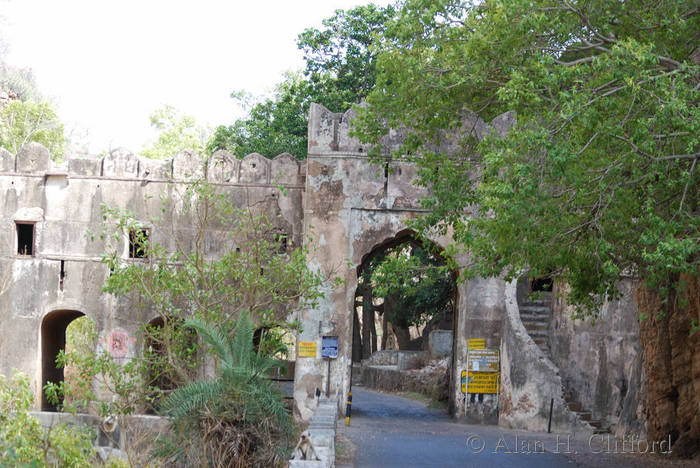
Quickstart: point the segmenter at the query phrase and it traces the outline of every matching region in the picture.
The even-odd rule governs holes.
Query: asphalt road
[[[553,453],[546,448],[561,452],[571,449],[566,438],[559,439],[559,447],[551,438],[546,441],[538,439],[539,434],[500,430],[496,427],[460,424],[453,421],[443,410],[427,408],[423,403],[393,395],[381,393],[354,386],[351,425],[347,427],[340,427],[338,432],[351,441],[355,448],[354,466],[359,467],[478,467],[569,468],[580,466],[562,453]]]
[[[353,386],[353,407],[350,427],[345,427],[341,419],[338,426],[339,440],[354,448],[354,464],[337,464],[339,468],[350,467],[464,467],[507,468],[511,467],[556,468],[563,467],[610,468],[654,468],[661,467],[684,468],[700,468],[700,460],[678,460],[666,455],[646,453],[618,453],[613,435],[601,434],[592,436],[582,435],[578,438],[564,434],[549,434],[509,430],[493,426],[471,425],[454,422],[443,410],[427,408],[424,403],[393,395]]]

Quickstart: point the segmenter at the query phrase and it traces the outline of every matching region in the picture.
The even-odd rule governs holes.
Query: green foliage
[[[28,377],[21,373],[15,373],[10,380],[0,374],[0,466],[10,466],[43,467],[56,466],[89,467],[94,466],[97,460],[92,445],[94,435],[88,429],[64,424],[53,425],[47,432],[42,428],[37,418],[29,414],[34,398]]]
[[[578,304],[581,311],[593,311],[603,299],[617,297],[616,282],[625,275],[639,275],[655,285],[668,283],[678,273],[698,274],[700,247],[700,219],[698,212],[700,114],[698,110],[700,69],[692,56],[700,20],[694,0],[624,2],[543,0],[497,0],[474,3],[451,0],[408,0],[388,28],[379,47],[377,84],[357,130],[365,141],[376,144],[388,128],[409,127],[409,137],[403,151],[416,156],[422,183],[435,189],[423,205],[433,211],[416,225],[416,229],[450,229],[459,245],[472,251],[475,264],[471,274],[512,276],[529,267],[533,276],[552,271],[571,286],[570,300]],[[511,109],[517,114],[517,126],[501,138],[494,134],[477,144],[469,124],[457,132],[471,110],[488,120]],[[458,151],[448,154],[434,149],[448,139]],[[484,173],[475,172],[473,161],[479,160]]]
[[[294,154],[300,158],[304,158],[307,150],[307,134],[306,117],[312,99],[308,82],[299,75],[289,73],[283,82],[276,87],[273,96],[253,105],[247,118],[237,120],[232,126],[220,126],[216,128],[207,146],[210,153],[222,148],[239,157],[252,153],[258,153],[270,158],[284,152]]]
[[[151,114],[150,119],[152,127],[158,131],[158,136],[155,142],[142,150],[140,154],[146,157],[154,159],[163,159],[170,158],[184,150],[193,150],[200,153],[204,150],[204,143],[207,139],[207,130],[197,125],[193,117],[181,114],[172,106],[166,105]]]
[[[66,344],[64,354],[72,356],[72,361],[81,362],[94,354],[98,336],[93,320],[86,316],[82,316],[72,321],[66,328]],[[92,399],[92,383],[81,376],[81,368],[76,366],[69,362],[65,362],[64,371],[64,380],[71,389],[67,392],[52,388],[50,392],[55,393],[54,400],[56,404],[60,399],[58,394],[62,393],[68,400],[63,402],[66,408],[79,412],[87,412],[85,404]]]
[[[64,157],[66,139],[64,135],[64,128],[51,104],[46,101],[39,102],[31,101],[12,100],[0,109],[0,145],[15,155],[26,143],[37,142],[46,147],[54,160],[60,160]]]
[[[304,75],[289,73],[271,96],[253,105],[247,118],[237,120],[232,126],[219,126],[206,147],[211,152],[224,148],[240,158],[255,151],[269,158],[284,152],[295,154],[300,159],[305,159],[307,152],[307,130],[308,110],[311,102],[319,103],[333,110],[346,110],[351,104],[360,102],[375,85],[375,54],[371,47],[374,36],[382,31],[387,20],[394,15],[393,7],[382,8],[371,4],[348,10],[337,10],[333,16],[324,20],[322,29],[307,28],[298,36],[297,45],[303,51],[306,64]],[[231,97],[239,97],[240,93],[234,93]]]
[[[223,462],[237,466],[241,465],[272,466],[279,465],[285,458],[286,447],[292,432],[291,422],[279,392],[266,377],[275,363],[268,355],[255,351],[253,345],[253,325],[247,312],[242,312],[232,328],[219,327],[197,319],[186,320],[184,326],[195,330],[210,347],[216,359],[218,374],[214,380],[199,380],[177,389],[165,401],[163,407],[164,413],[173,418],[175,440],[167,446],[172,452],[166,455],[174,455],[187,464],[200,464],[204,460],[217,466]]]
[[[403,328],[423,324],[429,320],[453,312],[454,281],[449,270],[442,259],[415,242],[407,242],[387,250],[370,263],[369,274],[374,296],[379,297],[393,296],[393,307],[386,310],[389,322]]]
[[[266,206],[236,208],[229,192],[205,182],[201,181],[185,185],[172,185],[169,196],[162,198],[160,211],[148,219],[136,219],[134,214],[123,209],[103,206],[104,225],[99,237],[105,242],[106,252],[102,259],[111,271],[104,287],[105,291],[128,300],[133,307],[142,309],[146,316],[156,317],[154,325],[142,328],[145,349],[138,368],[139,377],[130,391],[157,410],[160,400],[176,388],[194,381],[205,357],[192,330],[183,326],[185,320],[194,318],[228,327],[235,322],[242,312],[250,313],[260,327],[278,330],[273,334],[266,334],[262,349],[283,351],[275,341],[278,335],[298,330],[299,323],[287,321],[287,316],[301,304],[313,305],[320,296],[321,275],[308,269],[305,249],[292,246],[293,238],[282,244],[281,239],[289,235],[280,218],[271,220]],[[129,232],[142,233],[135,239],[147,254],[145,258],[123,259],[124,239]],[[144,224],[153,227],[150,231],[143,230]]]

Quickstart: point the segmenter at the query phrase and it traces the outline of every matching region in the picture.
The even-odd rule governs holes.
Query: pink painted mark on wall
[[[120,358],[126,356],[128,349],[129,338],[126,332],[122,331],[112,331],[110,335],[109,343],[109,347],[110,353],[113,357]]]

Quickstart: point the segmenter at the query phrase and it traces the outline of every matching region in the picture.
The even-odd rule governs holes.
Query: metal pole
[[[551,433],[552,412],[553,410],[553,397],[550,402],[549,418],[548,425],[548,433]]]
[[[352,399],[352,392],[350,391],[348,395],[348,397],[346,405],[345,426],[349,426],[350,424],[351,411]]]
[[[329,398],[330,396],[330,375],[331,377],[330,370],[330,365],[331,359],[327,357],[327,373],[326,392],[326,397]]]

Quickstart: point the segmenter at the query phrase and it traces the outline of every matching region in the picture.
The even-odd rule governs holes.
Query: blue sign
[[[322,358],[336,359],[338,356],[338,343],[339,341],[338,336],[322,336]]]

